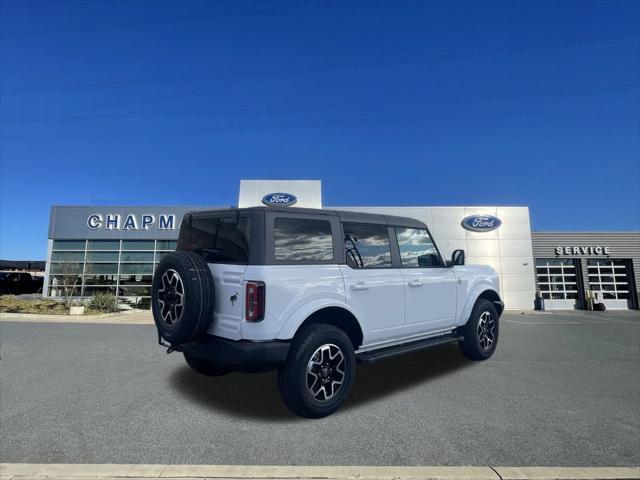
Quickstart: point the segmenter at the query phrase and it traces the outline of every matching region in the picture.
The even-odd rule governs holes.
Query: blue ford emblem
[[[293,205],[297,202],[297,198],[295,195],[288,193],[280,193],[270,193],[266,195],[262,198],[262,204],[269,206],[289,206]]]
[[[477,232],[487,232],[492,231],[500,227],[502,223],[500,219],[494,216],[490,215],[471,215],[464,218],[461,223],[463,227],[467,230]]]

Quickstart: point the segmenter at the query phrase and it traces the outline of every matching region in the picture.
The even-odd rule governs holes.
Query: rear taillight
[[[245,317],[247,321],[254,322],[260,321],[264,318],[265,306],[265,285],[263,282],[253,281],[249,281],[246,285],[246,293],[245,297],[246,301],[246,308]]]

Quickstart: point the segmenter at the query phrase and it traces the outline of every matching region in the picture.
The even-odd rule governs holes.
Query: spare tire
[[[154,274],[152,286],[152,297],[151,301],[154,320],[160,336],[173,345],[192,341],[204,333],[213,320],[215,294],[213,279],[209,268],[204,260],[193,252],[183,251],[178,251],[167,254],[161,261]]]

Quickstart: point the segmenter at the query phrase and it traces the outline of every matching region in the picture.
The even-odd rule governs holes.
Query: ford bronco
[[[493,354],[498,342],[499,318],[503,309],[496,272],[489,266],[465,265],[463,250],[456,250],[449,261],[444,260],[425,223],[409,218],[355,212],[281,207],[257,207],[191,212],[183,217],[176,251],[165,255],[154,273],[152,292],[152,308],[160,343],[171,351],[183,352],[187,365],[200,374],[215,376],[233,372],[260,372],[277,368],[278,387],[284,402],[296,414],[312,418],[327,416],[339,408],[353,385],[357,363],[371,362],[449,342],[457,342],[463,354],[473,360],[485,360]]]

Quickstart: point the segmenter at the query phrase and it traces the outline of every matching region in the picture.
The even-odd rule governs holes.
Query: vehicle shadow
[[[471,366],[472,362],[464,357],[456,344],[448,344],[370,364],[360,365],[357,370],[354,386],[342,409],[347,410],[352,409],[433,380],[439,377],[451,374],[460,369]]]
[[[278,392],[275,372],[256,374],[243,374],[235,373],[224,376],[209,378],[195,373],[187,365],[175,369],[170,375],[170,385],[184,397],[199,404],[204,408],[213,409],[235,416],[265,421],[297,421],[302,419],[291,413],[283,403]],[[342,409],[349,410],[398,392],[452,373],[471,364],[460,352],[457,345],[445,345],[431,349],[371,364],[358,366],[354,386]]]
[[[208,377],[195,373],[186,364],[172,371],[169,380],[172,387],[182,395],[206,408],[215,410],[234,416],[266,421],[295,421],[299,418],[287,409],[280,398],[277,386],[276,372],[246,374],[234,373],[218,377]]]

